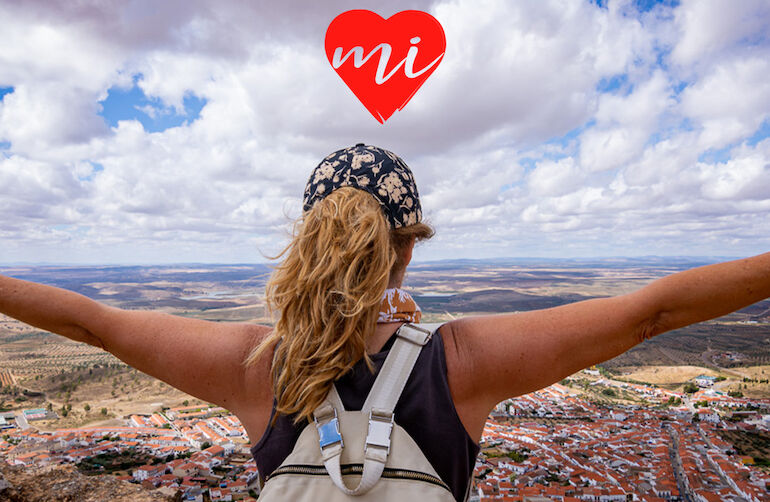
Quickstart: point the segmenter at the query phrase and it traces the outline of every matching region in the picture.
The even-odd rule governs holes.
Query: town
[[[770,468],[767,439],[770,428],[770,399],[749,399],[712,389],[714,378],[703,375],[695,379],[693,392],[680,392],[614,379],[594,369],[586,369],[550,387],[500,403],[487,422],[474,472],[471,500],[478,501],[720,501],[770,501]],[[202,501],[256,500],[259,493],[258,472],[249,451],[250,440],[237,418],[224,409],[211,406],[186,406],[124,417],[125,427],[86,427],[43,432],[34,427],[35,421],[51,415],[49,410],[36,409],[0,414],[0,452],[7,463],[14,465],[76,464],[82,473],[111,475],[169,495],[181,493],[182,500]],[[600,389],[599,396],[634,395],[641,399],[634,404],[595,400],[580,387]]]

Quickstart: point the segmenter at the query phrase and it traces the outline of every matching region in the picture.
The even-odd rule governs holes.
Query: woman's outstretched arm
[[[447,347],[448,357],[455,361],[457,370],[450,373],[450,385],[456,403],[467,408],[461,415],[476,416],[478,434],[488,413],[499,401],[541,389],[582,369],[617,356],[646,339],[676,328],[721,316],[770,297],[770,252],[754,257],[700,267],[663,277],[632,293],[615,297],[588,300],[548,309],[512,314],[470,317],[450,322],[441,330],[448,340]]]
[[[124,310],[108,306],[71,291],[0,275],[0,312],[33,326],[102,348],[132,366],[200,399],[224,406],[234,412],[259,397],[260,390],[254,386],[264,378],[253,379],[249,371],[260,371],[259,364],[246,371],[240,363],[250,347],[269,331],[268,327],[244,323],[222,323],[191,319],[157,312]]]

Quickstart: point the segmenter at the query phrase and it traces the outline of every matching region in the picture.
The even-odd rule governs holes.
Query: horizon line
[[[744,258],[747,256],[715,255],[651,255],[607,255],[572,257],[532,256],[507,256],[476,258],[449,258],[430,260],[414,260],[410,264],[423,264],[447,262],[476,262],[510,260],[532,261],[536,260],[547,261],[581,261],[596,260],[605,261],[622,259],[623,260],[676,259],[701,260],[708,259],[728,260]],[[216,261],[208,262],[200,261],[178,262],[56,262],[45,261],[34,262],[0,262],[0,268],[8,267],[29,266],[111,267],[126,267],[137,266],[141,267],[158,266],[191,266],[195,265],[242,266],[267,265],[278,263],[278,261],[250,262],[220,262]]]

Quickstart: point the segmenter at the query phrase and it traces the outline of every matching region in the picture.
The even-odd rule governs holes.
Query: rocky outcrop
[[[175,499],[153,491],[147,491],[141,487],[108,475],[100,476],[83,476],[73,465],[57,465],[41,467],[33,466],[10,466],[0,459],[0,500],[12,502],[103,502],[107,501],[120,502],[171,502]]]

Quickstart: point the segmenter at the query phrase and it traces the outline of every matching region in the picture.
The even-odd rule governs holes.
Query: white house
[[[711,376],[705,375],[700,375],[695,378],[695,383],[700,387],[712,387],[716,378]]]
[[[138,468],[134,471],[133,476],[135,480],[141,481],[164,474],[165,470],[165,465],[161,464],[162,465],[145,465]]]
[[[720,422],[720,419],[716,411],[709,408],[702,408],[697,411],[698,418],[702,421],[710,422],[715,424]]]

